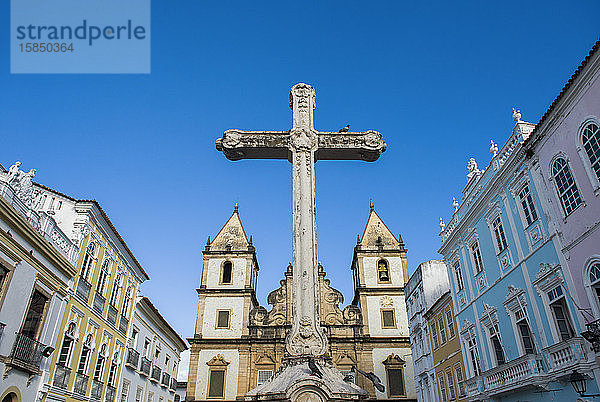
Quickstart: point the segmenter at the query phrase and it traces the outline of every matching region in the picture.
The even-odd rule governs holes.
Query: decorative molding
[[[540,269],[537,274],[535,279],[532,283],[537,291],[540,295],[551,290],[557,286],[562,284],[564,281],[560,264],[553,265],[548,263],[540,263]]]
[[[228,362],[227,362],[222,354],[218,354],[211,359],[211,360],[206,363],[209,366],[226,366],[230,363]]]

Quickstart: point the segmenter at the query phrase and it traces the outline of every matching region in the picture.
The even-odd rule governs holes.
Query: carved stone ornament
[[[250,323],[250,325],[265,325],[266,323],[266,319],[268,314],[267,310],[263,307],[262,306],[258,306],[250,311],[249,319]]]
[[[394,306],[394,302],[392,298],[391,297],[386,295],[387,296],[383,296],[380,300],[380,303],[381,307],[392,307]]]
[[[508,288],[508,292],[506,297],[503,303],[507,312],[514,312],[525,306],[526,306],[525,292],[523,289],[517,288],[509,284]]]
[[[554,265],[549,263],[540,263],[540,269],[536,275],[536,279],[532,282],[537,291],[540,296],[543,292],[547,292],[550,290],[563,283],[564,279],[561,271],[561,267],[558,263]]]
[[[392,352],[383,362],[384,366],[403,366],[407,363],[401,357],[393,353]]]
[[[345,323],[351,325],[362,325],[363,322],[361,309],[354,305],[349,305],[344,308],[343,313]]]
[[[227,362],[222,354],[218,354],[211,359],[211,360],[206,363],[209,366],[226,366],[230,363],[228,362]]]
[[[267,299],[268,303],[272,305],[271,309],[268,313],[265,323],[268,325],[285,325],[287,322],[287,290],[286,292],[287,285],[285,280],[280,280],[280,288],[273,291],[269,294]]]

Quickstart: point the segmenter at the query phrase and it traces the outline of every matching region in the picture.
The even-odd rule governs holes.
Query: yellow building
[[[36,185],[35,202],[36,209],[53,215],[63,231],[78,241],[79,253],[76,268],[78,273],[63,317],[51,362],[49,377],[42,389],[43,401],[114,401],[117,395],[127,346],[127,336],[134,309],[135,300],[140,284],[149,278],[98,203],[93,200],[77,200],[40,185]]]
[[[430,329],[430,339],[434,364],[435,376],[437,383],[439,399],[440,402],[454,401],[466,401],[465,373],[458,331],[454,314],[454,310],[450,292],[446,292],[434,303],[424,315]]]

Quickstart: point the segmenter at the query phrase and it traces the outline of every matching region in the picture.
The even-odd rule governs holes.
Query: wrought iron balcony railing
[[[84,373],[76,372],[75,375],[75,381],[73,391],[78,394],[81,395],[85,395],[87,386],[89,380],[89,376],[85,375]]]
[[[150,360],[145,357],[142,357],[140,371],[143,375],[148,376],[150,375],[151,368],[151,364]]]
[[[68,385],[69,380],[71,371],[71,369],[61,364],[57,364],[55,368],[53,383],[53,385],[59,388],[66,389]]]
[[[103,386],[103,382],[93,378],[92,382],[91,393],[91,397],[100,400],[101,398]]]
[[[80,277],[78,281],[76,291],[76,295],[85,301],[86,305],[88,303],[90,290],[91,289],[91,285],[85,278],[81,277]]]
[[[108,307],[108,311],[107,318],[109,322],[113,325],[117,324],[116,323],[117,315],[117,308],[111,304],[109,304]]]
[[[137,369],[139,362],[140,353],[134,349],[130,347],[127,354],[126,365],[130,366],[132,368],[137,370]]]
[[[31,338],[23,333],[19,332],[16,337],[10,357],[9,364],[16,366],[30,373],[36,373],[40,371],[40,364],[43,356],[42,353],[47,346],[36,340]]]
[[[162,379],[161,384],[166,387],[168,387],[170,383],[170,375],[168,373],[164,372],[162,376]]]
[[[155,366],[153,366],[152,369],[151,380],[155,380],[153,381],[159,382],[161,378],[161,371],[162,371],[159,367]]]
[[[99,293],[101,292],[96,291],[94,297],[93,308],[98,314],[102,315],[105,302],[105,298]]]
[[[115,402],[116,388],[110,385],[107,385],[106,389],[105,402]]]
[[[121,316],[119,322],[119,332],[124,335],[127,335],[128,323],[128,321],[126,317],[125,316]]]

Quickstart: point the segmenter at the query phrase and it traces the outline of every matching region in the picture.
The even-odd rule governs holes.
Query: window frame
[[[578,131],[576,147],[577,152],[581,160],[595,195],[600,194],[600,179],[596,173],[592,165],[592,162],[586,149],[583,139],[583,135],[587,127],[591,124],[595,124],[600,129],[600,119],[595,116],[588,116],[581,123]]]
[[[397,322],[395,314],[395,309],[393,308],[382,308],[380,309],[381,319],[381,328],[384,329],[396,329],[397,327]],[[393,326],[389,326],[385,325],[384,314],[386,312],[391,312],[394,323]]]
[[[453,319],[453,314],[451,309],[449,309],[445,311],[445,318],[448,328],[448,340],[455,338],[456,334],[456,330]]]
[[[217,309],[216,312],[215,329],[225,330],[227,329],[231,329],[231,323],[232,309]],[[219,317],[221,312],[227,312],[227,327],[219,326]]]
[[[454,381],[453,369],[450,367],[445,370],[446,380],[447,380],[448,396],[450,401],[456,400],[456,391]]]
[[[519,210],[523,226],[526,229],[533,224],[539,219],[539,215],[536,207],[535,202],[530,183],[527,180],[519,189],[516,195]],[[523,194],[527,188],[527,194],[523,195]]]
[[[390,284],[392,281],[390,269],[390,264],[388,260],[384,258],[379,258],[376,263],[375,269],[376,268],[377,283],[380,284]],[[380,262],[384,263],[386,267],[385,271],[387,272],[388,279],[386,280],[382,280],[381,281],[379,272],[380,273],[379,267]]]
[[[217,366],[213,367],[209,367],[207,384],[206,399],[225,399],[226,391],[227,370],[227,366]],[[211,386],[212,372],[223,372],[222,395],[220,396],[211,396],[210,394]]]
[[[581,192],[579,184],[573,172],[568,156],[561,152],[555,155],[551,160],[549,166],[549,180],[552,181],[558,203],[561,207],[560,210],[565,220],[569,216],[576,211],[583,205],[585,206],[585,201]],[[561,194],[554,172],[554,166],[560,159],[564,160],[565,164],[563,168],[566,168],[572,179],[573,183]],[[565,206],[562,195],[565,194],[573,187],[580,201],[573,209],[567,212],[566,206]]]
[[[233,261],[227,259],[221,264],[221,268],[219,278],[219,285],[232,285],[234,281],[233,275],[234,267]],[[230,281],[228,282],[224,282],[225,266],[229,263],[231,268],[230,273]]]

